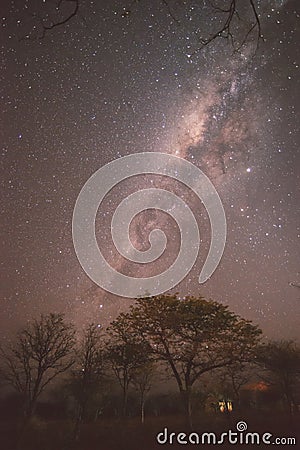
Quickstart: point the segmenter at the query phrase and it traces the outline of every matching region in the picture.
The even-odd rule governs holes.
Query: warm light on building
[[[223,401],[219,401],[219,408],[221,413],[228,411],[226,412],[231,412],[233,409],[232,401],[230,400],[226,400],[228,401],[221,400]]]

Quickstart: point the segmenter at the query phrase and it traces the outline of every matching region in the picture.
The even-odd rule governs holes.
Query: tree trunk
[[[80,433],[81,429],[81,425],[83,421],[85,418],[87,406],[87,399],[85,398],[80,401],[78,406],[78,410],[75,423],[74,430],[73,434],[74,440],[78,440],[79,438]]]
[[[144,412],[145,406],[145,402],[143,394],[141,397],[141,423],[144,424],[145,418],[145,410]]]
[[[240,393],[239,389],[236,385],[233,379],[232,381],[232,385],[235,396],[235,404],[233,404],[234,409],[237,409],[235,410],[240,411]]]
[[[284,391],[284,396],[286,400],[286,407],[288,414],[292,415],[293,413],[293,405],[292,407],[293,402],[292,399],[291,390],[288,382],[285,378],[283,385]]]
[[[192,423],[192,416],[191,397],[191,392],[190,388],[188,388],[186,389],[181,391],[181,395],[183,403],[186,421],[186,423],[189,429],[192,429],[193,424]]]
[[[25,434],[30,423],[30,420],[34,414],[36,407],[37,399],[27,399],[25,404],[24,407],[24,415],[20,428],[17,433],[16,436],[16,444],[15,446],[16,450],[21,450],[23,446],[23,444],[22,446],[24,434]]]
[[[73,438],[76,442],[79,438],[80,432],[80,428],[83,416],[83,409],[81,404],[79,404],[78,409],[78,410],[74,427],[73,436]]]
[[[37,398],[31,398],[27,399],[25,404],[24,413],[25,419],[29,420],[34,414],[35,412],[37,402]]]
[[[239,413],[241,410],[241,403],[240,396],[239,392],[237,393],[236,394],[236,401],[235,405],[233,402],[233,406],[234,412],[236,409]]]
[[[126,417],[127,415],[127,411],[128,395],[128,388],[125,384],[123,387],[123,406],[122,413],[123,417]]]

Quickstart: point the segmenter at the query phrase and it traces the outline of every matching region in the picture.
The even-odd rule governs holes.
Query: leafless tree
[[[255,377],[255,371],[256,367],[253,363],[249,363],[237,362],[237,363],[230,365],[220,369],[214,373],[210,374],[210,378],[211,384],[213,389],[217,389],[218,393],[221,397],[223,396],[225,400],[231,398],[233,401],[233,405],[234,409],[239,410],[240,408],[240,394],[241,390],[249,381]],[[227,404],[225,401],[225,407],[227,411]]]
[[[74,362],[73,348],[75,343],[73,326],[65,322],[62,314],[49,314],[47,315],[42,315],[39,320],[35,320],[19,332],[14,342],[13,342],[5,348],[1,347],[2,364],[1,365],[1,377],[24,397],[24,413],[26,418],[30,418],[34,414],[38,398],[52,380],[70,368]]]
[[[101,340],[99,328],[94,324],[89,324],[86,328],[82,339],[77,349],[76,368],[72,374],[71,387],[72,393],[76,400],[78,405],[75,426],[74,435],[76,439],[79,437],[80,425],[85,416],[86,410],[89,403],[96,393],[104,376],[104,371],[103,348],[101,344]]]
[[[125,417],[127,413],[127,408],[129,387],[138,376],[138,372],[143,370],[150,361],[150,348],[147,342],[142,341],[130,330],[126,321],[123,321],[120,316],[117,320],[113,321],[108,329],[108,334],[109,338],[106,345],[106,357],[109,362],[113,372],[122,390],[123,402],[122,414]],[[147,385],[149,380],[140,378],[140,386],[146,393]]]
[[[145,404],[147,395],[151,388],[155,372],[155,367],[154,362],[149,360],[149,361],[142,365],[138,367],[133,371],[132,382],[133,386],[135,387],[139,394],[140,400],[140,406],[141,422],[144,423],[145,419]]]

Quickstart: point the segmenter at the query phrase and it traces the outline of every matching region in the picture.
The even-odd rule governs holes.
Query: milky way
[[[133,244],[140,250],[147,250],[149,233],[155,228],[163,229],[168,237],[167,249],[158,262],[145,265],[130,263],[117,253],[110,236],[110,224],[114,210],[122,199],[139,189],[154,187],[170,190],[180,196],[193,210],[201,233],[200,253],[195,267],[173,291],[183,294],[203,295],[229,305],[231,309],[260,325],[268,336],[296,338],[299,325],[299,291],[293,284],[299,283],[299,81],[299,6],[297,1],[267,1],[259,10],[264,37],[255,53],[255,40],[249,42],[240,53],[233,54],[228,40],[219,39],[200,52],[196,29],[206,26],[205,18],[192,4],[182,5],[171,3],[173,18],[162,2],[139,2],[132,7],[129,18],[122,18],[123,2],[81,2],[80,14],[65,25],[47,32],[43,38],[24,38],[35,24],[28,10],[41,12],[39,3],[12,2],[5,0],[2,33],[5,86],[2,92],[3,110],[1,178],[3,195],[2,230],[1,326],[6,331],[44,311],[62,311],[78,325],[92,320],[103,326],[130,304],[130,300],[113,296],[93,284],[82,270],[74,252],[71,231],[73,209],[80,189],[96,170],[110,161],[132,153],[145,151],[170,153],[191,162],[202,170],[214,184],[224,205],[228,228],[226,248],[220,265],[209,281],[200,286],[197,281],[210,244],[210,225],[205,208],[192,192],[175,180],[155,175],[135,177],[114,188],[99,208],[96,224],[96,235],[103,254],[115,268],[132,276],[149,276],[166,269],[175,260],[180,244],[178,225],[168,215],[155,209],[139,214],[131,224],[130,235]]]

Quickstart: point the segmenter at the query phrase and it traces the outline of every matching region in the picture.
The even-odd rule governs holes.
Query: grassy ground
[[[43,421],[35,417],[26,430],[19,445],[18,450],[150,450],[158,448],[176,449],[183,448],[220,448],[224,449],[235,448],[263,448],[268,446],[262,444],[258,445],[243,445],[239,443],[234,445],[225,444],[213,445],[171,444],[159,445],[156,440],[157,433],[162,432],[164,428],[168,427],[168,437],[171,432],[188,432],[181,417],[177,416],[164,417],[148,417],[143,426],[137,418],[124,420],[116,419],[103,419],[93,423],[82,425],[78,441],[74,442],[72,438],[73,424],[67,421]],[[194,431],[199,433],[210,432],[221,433],[229,430],[236,431],[236,423],[241,420],[245,421],[248,426],[248,432],[271,433],[274,437],[297,437],[297,445],[286,445],[286,447],[300,448],[299,424],[300,420],[299,416],[290,417],[282,414],[256,414],[245,416],[231,415],[227,417],[219,415],[204,415],[196,417],[194,421]],[[4,450],[16,450],[17,424],[3,420],[0,424],[0,448]],[[283,445],[276,445],[276,448],[283,448]]]

